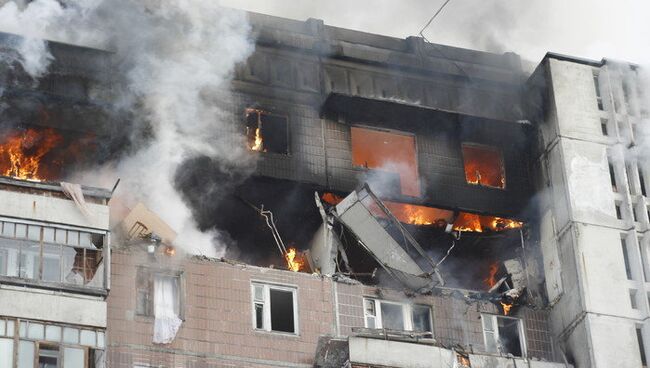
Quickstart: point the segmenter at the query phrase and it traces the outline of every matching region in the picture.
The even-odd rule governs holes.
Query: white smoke
[[[0,8],[0,29],[25,35],[79,44],[99,46],[115,51],[116,67],[126,81],[116,97],[121,108],[127,108],[150,125],[152,140],[133,143],[142,145],[139,150],[127,157],[81,176],[82,183],[110,187],[117,177],[122,179],[118,198],[129,207],[140,201],[155,212],[179,234],[175,243],[191,253],[220,257],[225,250],[219,242],[219,235],[214,231],[203,232],[199,230],[191,210],[174,186],[174,174],[186,159],[203,154],[225,163],[234,164],[246,173],[251,167],[251,156],[244,150],[245,144],[232,144],[233,139],[225,113],[218,108],[218,103],[226,98],[235,65],[246,59],[254,48],[249,36],[250,30],[245,13],[220,7],[218,3],[210,1],[166,0],[73,0],[60,3],[55,0],[37,0],[24,6],[11,0]],[[47,50],[33,44],[21,51],[26,71],[35,76],[41,75],[51,59]]]

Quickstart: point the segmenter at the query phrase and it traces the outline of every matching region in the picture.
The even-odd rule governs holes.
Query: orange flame
[[[512,304],[504,303],[506,302],[501,301],[500,303],[502,306],[504,315],[508,316],[512,307]]]
[[[263,139],[261,135],[260,129],[259,127],[255,129],[255,135],[253,143],[250,148],[251,150],[256,151],[263,151]]]
[[[493,263],[490,265],[489,276],[485,279],[483,280],[489,289],[493,287],[497,282],[496,275],[499,271],[499,267],[498,263]]]
[[[50,128],[42,130],[30,129],[22,131],[15,131],[0,139],[0,174],[25,180],[42,181],[39,171],[41,160],[45,155],[62,142],[62,137]]]
[[[302,257],[297,256],[297,253],[295,248],[289,248],[285,256],[287,262],[287,266],[289,270],[296,272],[299,272],[304,265],[304,260],[300,258]]]

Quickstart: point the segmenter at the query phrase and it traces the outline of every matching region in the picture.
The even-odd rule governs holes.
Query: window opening
[[[506,181],[503,156],[500,150],[494,147],[490,147],[476,144],[463,143],[462,146],[465,174],[467,183],[477,185],[505,189]]]
[[[290,287],[286,287],[254,283],[252,286],[253,308],[252,312],[253,316],[253,325],[255,329],[268,331],[290,333],[297,334],[297,309],[296,290]]]
[[[372,174],[378,176],[370,179],[371,184],[374,179],[393,187],[396,191],[408,196],[419,197],[421,193],[420,189],[415,136],[406,134],[358,127],[351,127],[351,134],[352,160],[353,165],[372,170]]]
[[[503,354],[511,354],[514,356],[525,357],[525,344],[523,338],[523,334],[521,322],[518,318],[483,314],[482,321],[486,350],[489,352]]]
[[[253,151],[285,154],[289,154],[288,123],[288,119],[286,116],[275,114],[263,110],[250,108],[246,110],[246,131],[248,148]]]

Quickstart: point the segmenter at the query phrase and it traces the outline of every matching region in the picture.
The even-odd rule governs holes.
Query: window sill
[[[273,337],[283,336],[289,338],[299,339],[301,334],[297,333],[293,333],[278,331],[270,331],[257,329],[253,329],[254,332],[261,335],[267,335]]]

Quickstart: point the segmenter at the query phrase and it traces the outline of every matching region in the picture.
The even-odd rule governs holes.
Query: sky
[[[650,64],[650,0],[452,0],[423,34],[432,42],[449,45],[495,52],[513,51],[531,62],[539,62],[545,53],[549,51],[596,60],[603,58],[618,59],[640,64]],[[325,24],[402,38],[417,34],[445,0],[221,0],[222,5],[256,12],[301,20],[312,18],[324,19]]]

